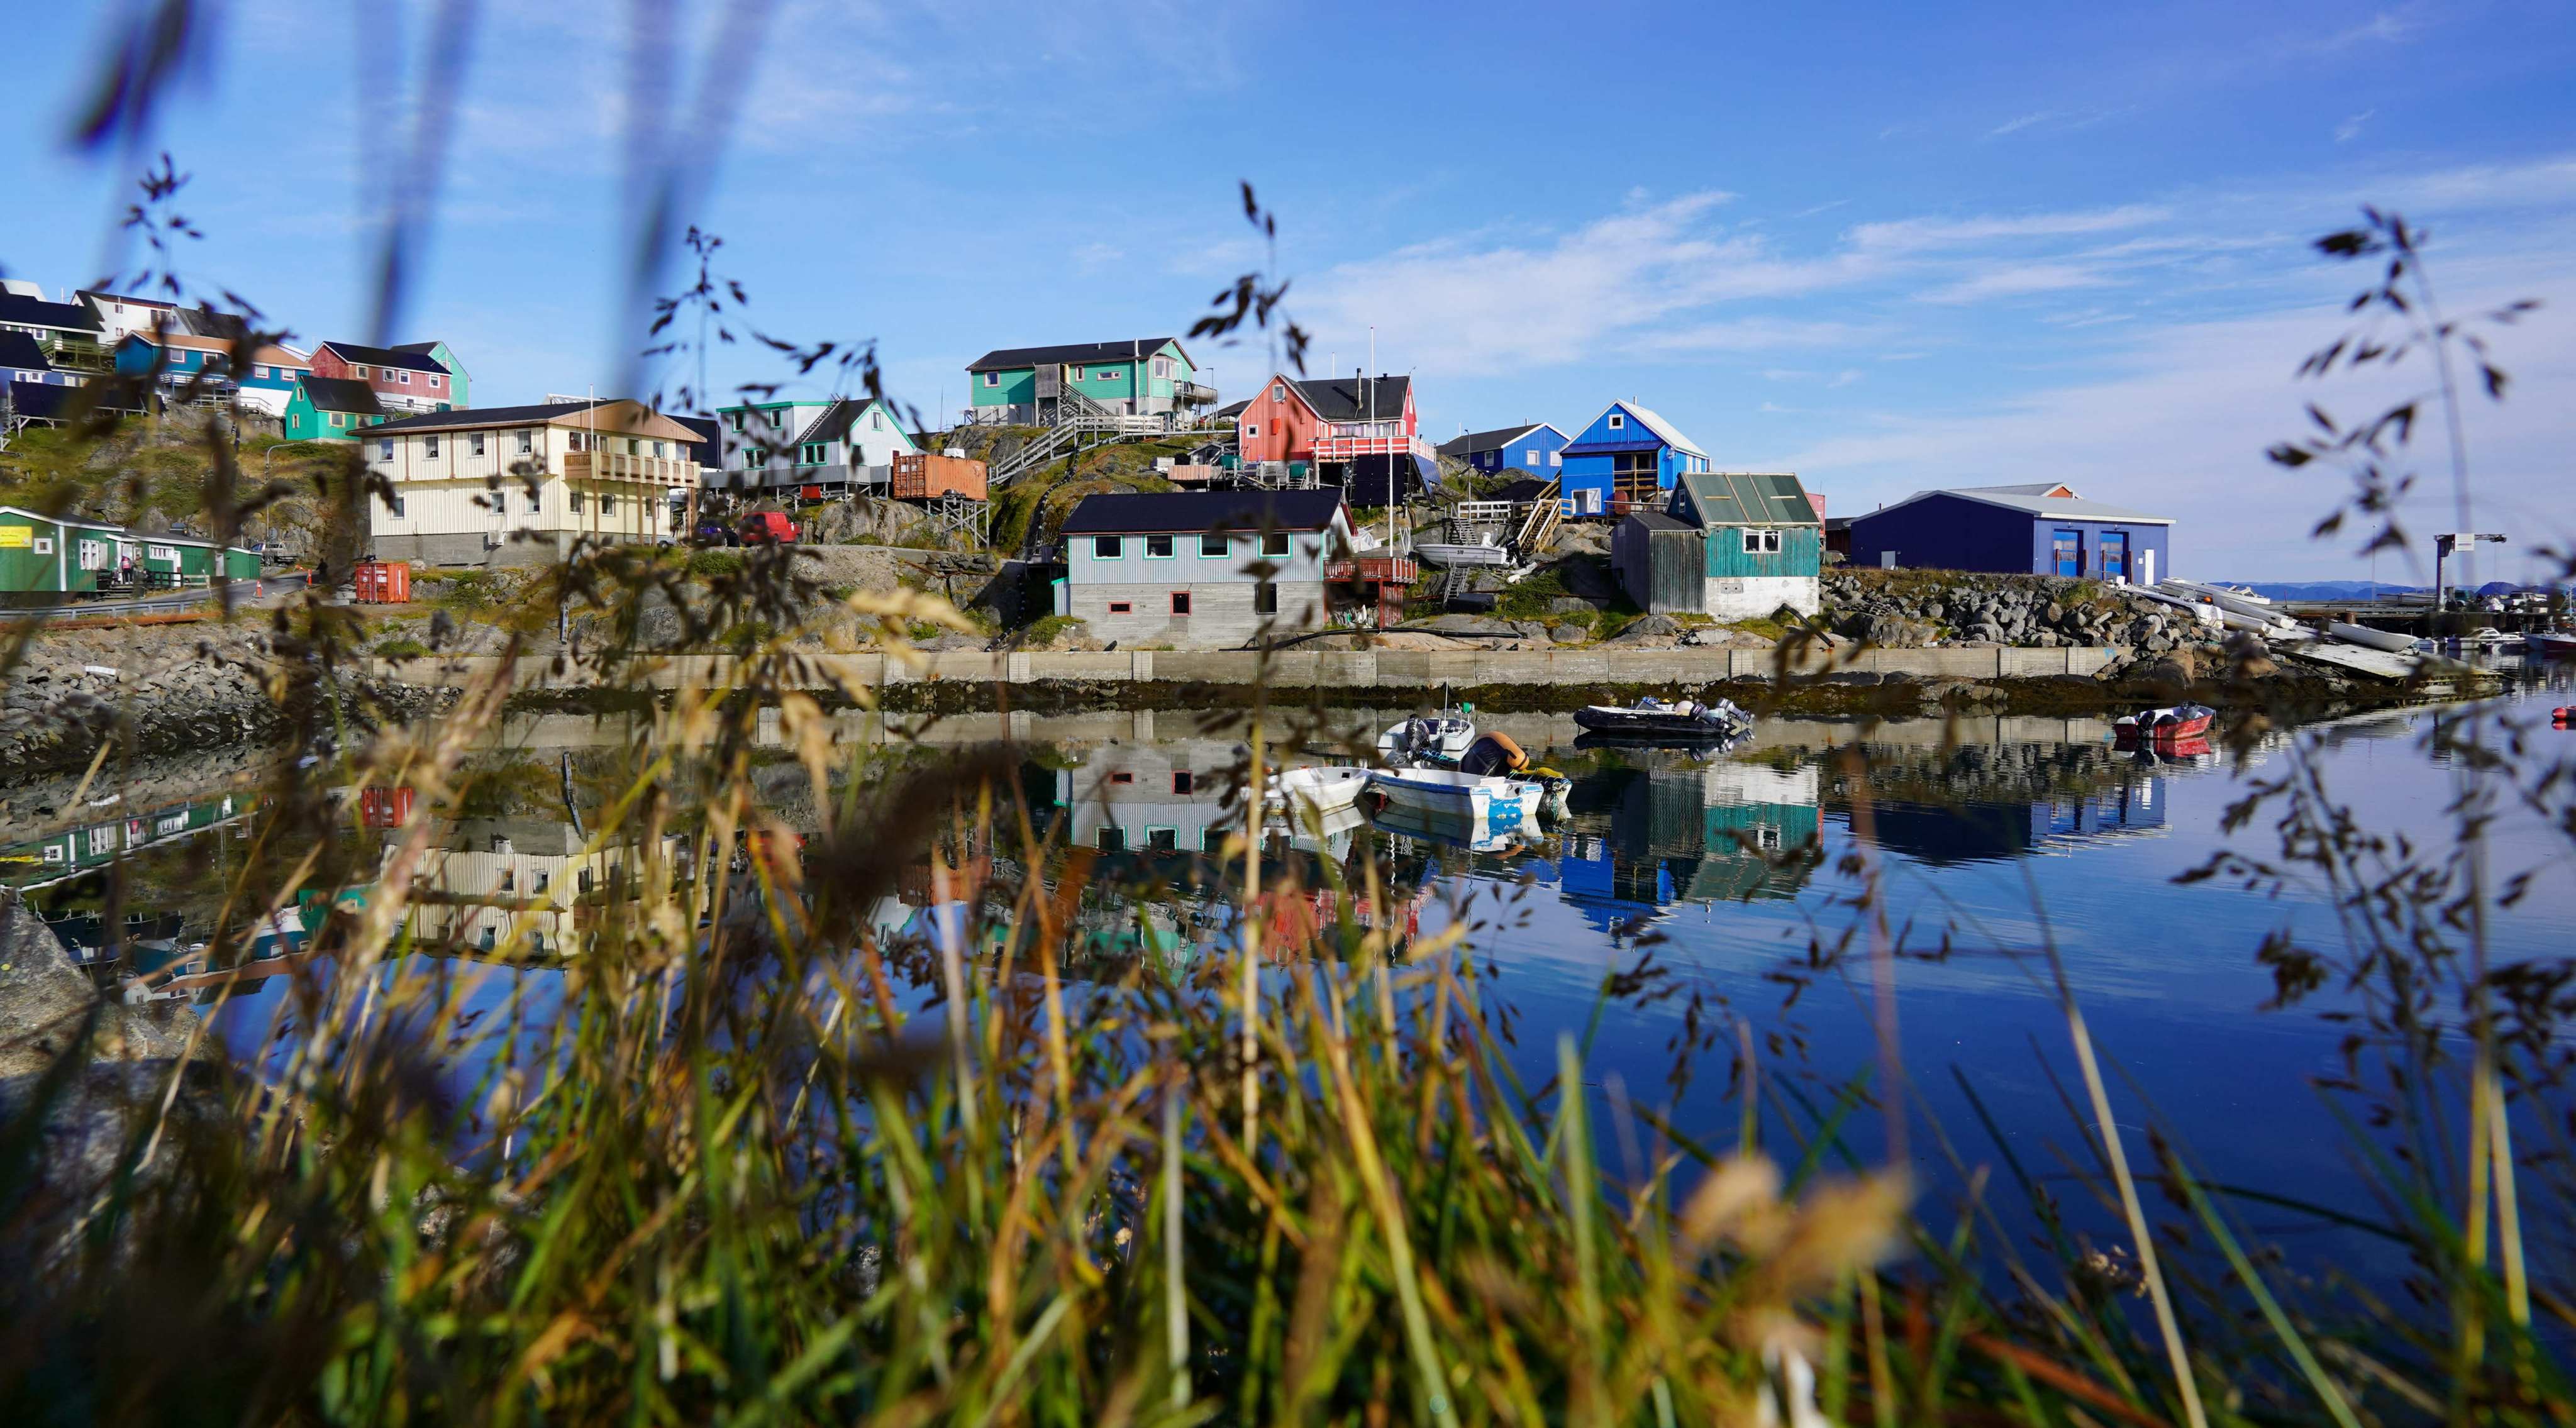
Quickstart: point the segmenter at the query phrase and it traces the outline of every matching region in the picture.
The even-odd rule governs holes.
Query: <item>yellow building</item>
[[[371,548],[377,559],[450,566],[535,564],[561,559],[584,537],[597,543],[670,541],[685,521],[700,475],[692,452],[697,432],[630,399],[605,399],[422,413],[366,427],[359,444],[370,471],[384,478],[391,490],[370,500]]]

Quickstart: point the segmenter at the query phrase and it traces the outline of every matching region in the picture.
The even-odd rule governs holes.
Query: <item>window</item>
[[[826,459],[826,443],[804,443],[800,449],[799,463],[805,465],[822,465]]]
[[[1175,770],[1172,774],[1172,792],[1177,795],[1191,795],[1194,790],[1194,774],[1188,770]]]
[[[346,426],[346,415],[335,412],[328,414],[328,424],[335,427]]]
[[[1148,558],[1171,558],[1175,555],[1174,536],[1167,534],[1156,534],[1145,537],[1145,553]]]
[[[1256,588],[1255,613],[1261,615],[1276,615],[1278,611],[1278,594],[1276,585],[1268,581],[1261,581]]]
[[[1133,771],[1117,771],[1110,776],[1109,782],[1114,785],[1133,785],[1135,777]]]
[[[1265,557],[1286,557],[1291,554],[1290,535],[1285,532],[1265,533],[1261,538],[1261,555]]]
[[[1540,460],[1540,451],[1535,448],[1525,449],[1525,460],[1530,467],[1535,469]]]
[[[737,411],[727,414],[728,424],[733,431],[740,433],[744,428],[744,416],[742,412]]]
[[[885,429],[884,413],[880,410],[875,410],[870,413],[871,428],[880,431]]]
[[[1119,601],[1109,603],[1108,612],[1112,614],[1132,614],[1132,602]]]
[[[652,455],[657,458],[665,457],[665,441],[656,440],[651,443],[652,447]]]
[[[267,378],[271,376],[271,369],[267,366],[254,364],[253,373],[256,378]]]
[[[405,500],[401,495],[391,497],[392,515],[398,519],[405,517]]]
[[[1284,403],[1286,396],[1284,383],[1274,385],[1271,394],[1271,400],[1275,403]]]
[[[983,374],[983,383],[987,388],[999,386],[1000,376],[998,372],[989,371]],[[739,429],[739,422],[737,418],[737,429]]]
[[[570,491],[568,496],[569,512],[574,515],[580,515],[584,512],[585,494],[581,491],[577,489]]]
[[[1210,533],[1201,535],[1199,542],[1199,552],[1202,557],[1213,558],[1224,558],[1230,554],[1230,540],[1226,535]]]
[[[592,870],[588,868],[582,868],[577,871],[578,892],[583,895],[592,892],[594,885],[594,878]]]
[[[407,371],[401,371],[396,374],[396,378],[399,384],[408,385],[411,383],[411,373]]]
[[[1191,596],[1189,592],[1172,592],[1170,596],[1170,609],[1172,616],[1185,617],[1191,615]]]
[[[1096,844],[1099,850],[1105,852],[1122,852],[1126,849],[1123,828],[1113,825],[1102,825],[1096,836]]]
[[[361,379],[366,378],[369,374],[367,365],[359,365],[352,368],[354,377]]]
[[[625,454],[632,456],[640,454],[640,444],[639,439],[629,437],[625,440],[626,449]]]
[[[380,459],[390,461],[394,455],[394,440],[388,438],[380,440]]]
[[[614,516],[616,507],[616,496],[612,493],[600,493],[598,500],[598,512],[601,517],[606,518]]]
[[[1120,379],[1123,375],[1123,369],[1112,369],[1099,372],[1094,375],[1094,380],[1103,381],[1112,381]]]
[[[1563,463],[1563,455],[1561,451],[1550,453],[1549,462],[1552,467],[1561,468]]]
[[[1747,529],[1742,532],[1743,551],[1747,554],[1779,553],[1782,549],[1780,532],[1776,530],[1762,531]]]
[[[1253,438],[1257,438],[1260,434],[1260,429],[1258,424],[1250,424],[1245,427],[1244,435],[1248,437]]]
[[[49,537],[34,537],[33,542],[33,553],[38,556],[54,554],[54,540]]]
[[[568,450],[575,452],[581,452],[587,449],[583,433],[577,432],[568,433]]]
[[[530,455],[533,450],[533,431],[522,430],[517,433],[516,450],[519,455]]]
[[[1153,827],[1149,826],[1147,830],[1147,847],[1150,852],[1176,852],[1177,844],[1176,829],[1169,827]]]
[[[1081,365],[1075,365],[1070,368],[1071,380],[1080,381],[1085,379],[1086,368]]]
[[[1122,538],[1118,536],[1099,536],[1094,538],[1094,554],[1097,559],[1117,559],[1123,556]]]
[[[486,446],[485,435],[481,433],[477,433],[469,435],[469,454],[476,457],[480,457],[486,455]]]
[[[1607,430],[1620,430],[1624,428],[1624,415],[1616,412],[1609,414],[1607,421]]]
[[[433,434],[424,437],[424,456],[428,459],[437,459],[440,455],[439,437]]]
[[[427,377],[428,384],[435,389],[443,385],[443,377],[434,374]]]

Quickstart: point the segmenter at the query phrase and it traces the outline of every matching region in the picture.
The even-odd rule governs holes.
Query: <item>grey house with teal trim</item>
[[[1634,512],[1614,531],[1612,562],[1626,592],[1638,606],[1659,613],[1697,613],[1723,621],[1767,618],[1784,607],[1804,616],[1819,610],[1823,520],[1795,474],[1698,472],[1679,476],[1662,510]]]
[[[1063,406],[1087,400],[1114,414],[1175,416],[1174,425],[1189,425],[1193,413],[1216,405],[1216,390],[1199,382],[1195,365],[1175,337],[1153,337],[1104,342],[993,350],[968,365],[971,404],[962,415],[967,422],[985,424],[1055,424]]]

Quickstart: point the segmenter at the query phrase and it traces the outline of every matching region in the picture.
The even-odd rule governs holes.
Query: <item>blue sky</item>
[[[2276,474],[2258,453],[2299,426],[2303,400],[2355,411],[2380,392],[2293,384],[2298,358],[2336,333],[2352,282],[2302,245],[2373,200],[2431,225],[2446,300],[2460,308],[2532,295],[2549,306],[2499,343],[2520,399],[2473,417],[2479,525],[2515,534],[2510,574],[2544,541],[2576,539],[2576,403],[2576,17],[2565,4],[2033,6],[974,5],[483,0],[470,49],[435,214],[398,338],[443,337],[463,353],[484,405],[615,383],[640,326],[623,302],[633,112],[707,176],[692,218],[720,235],[761,325],[794,339],[878,339],[899,397],[928,407],[961,403],[964,363],[989,347],[1175,333],[1260,252],[1240,219],[1235,184],[1249,178],[1280,215],[1279,263],[1320,365],[1377,365],[1417,375],[1427,434],[1541,418],[1571,429],[1617,397],[1656,407],[1729,467],[1793,468],[1848,513],[1933,485],[2049,479],[2178,518],[2177,568],[2223,578],[2332,578],[2364,567],[2305,531],[2340,492],[2336,476]],[[437,4],[232,4],[154,138],[190,173],[188,273],[246,294],[307,339],[367,335],[369,274],[385,203],[431,193],[410,153]],[[132,166],[56,143],[118,6],[51,6],[13,20],[13,72],[0,112],[18,141],[0,153],[0,264],[12,275],[72,287],[106,269]],[[1254,347],[1196,353],[1229,395],[1249,389],[1268,362]],[[719,138],[694,118],[711,79],[736,81],[740,104]],[[791,376],[738,348],[718,356],[715,385]],[[746,15],[761,17],[759,50],[728,59],[720,37]],[[676,16],[666,52],[627,39],[664,10]]]

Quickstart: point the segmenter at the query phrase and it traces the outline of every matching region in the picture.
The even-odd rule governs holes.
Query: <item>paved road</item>
[[[217,599],[222,586],[198,589],[169,591],[126,599],[89,602],[27,610],[25,614],[45,618],[80,619],[183,612]],[[303,586],[310,580],[308,571],[283,572],[254,581],[231,581],[229,588],[235,605],[248,603],[263,595]]]

